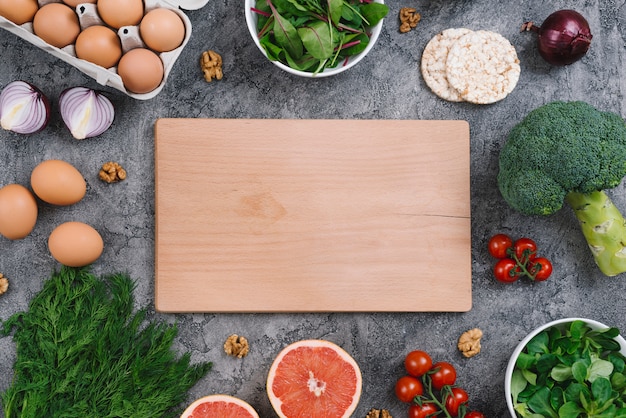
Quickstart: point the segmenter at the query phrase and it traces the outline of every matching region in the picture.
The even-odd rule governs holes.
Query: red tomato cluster
[[[457,375],[456,370],[452,364],[442,361],[434,363],[427,351],[415,350],[407,354],[404,363],[407,374],[398,379],[395,386],[395,392],[398,399],[403,402],[410,403],[408,418],[446,417],[471,418],[485,418],[482,413],[475,411],[467,412],[467,405],[469,397],[465,390],[455,385]]]
[[[551,262],[546,258],[537,256],[537,245],[531,238],[521,238],[514,242],[507,234],[496,234],[489,240],[488,249],[491,255],[498,259],[494,267],[494,274],[497,280],[504,283],[513,283],[523,276],[527,277],[534,281],[546,281],[551,274],[553,269]]]

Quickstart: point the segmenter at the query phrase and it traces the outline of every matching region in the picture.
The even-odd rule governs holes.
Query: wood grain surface
[[[462,121],[210,119],[159,119],[155,125],[156,226],[155,247],[155,301],[157,310],[164,312],[237,312],[442,311],[461,312],[471,309],[471,260],[469,124]]]

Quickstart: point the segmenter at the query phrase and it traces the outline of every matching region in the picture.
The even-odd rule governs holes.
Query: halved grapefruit
[[[267,390],[270,401],[277,414],[282,418],[346,418],[351,416],[359,401],[362,388],[362,376],[358,364],[345,350],[333,343],[323,340],[302,340],[289,345],[278,354],[269,370],[267,382]]]
[[[251,405],[240,399],[229,395],[221,394],[213,394],[198,399],[188,406],[180,418],[259,418],[258,414]]]

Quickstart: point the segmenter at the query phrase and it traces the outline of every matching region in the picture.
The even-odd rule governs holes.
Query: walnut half
[[[477,328],[474,328],[463,333],[460,337],[458,343],[458,348],[464,356],[468,358],[476,355],[481,352],[481,348],[480,339],[482,338],[483,334],[481,330]]]
[[[224,344],[224,349],[226,354],[240,358],[244,357],[248,354],[249,350],[249,344],[246,338],[235,334],[228,337]]]
[[[8,279],[6,277],[5,278],[1,272],[0,275],[0,295],[1,295],[7,292],[9,285]]]
[[[409,32],[411,29],[415,28],[421,19],[421,15],[417,12],[415,8],[406,7],[401,8],[399,13],[400,25],[400,32],[403,33]]]
[[[103,181],[110,183],[121,181],[126,179],[127,175],[126,171],[122,167],[121,165],[115,162],[106,162],[102,167],[99,172],[99,178]]]
[[[200,60],[200,65],[204,75],[205,81],[210,82],[214,79],[221,80],[223,76],[222,65],[222,58],[219,54],[212,50],[209,50],[202,53]]]
[[[381,410],[377,409],[371,409],[368,413],[366,417],[367,418],[392,418],[392,417],[388,410],[384,409]]]

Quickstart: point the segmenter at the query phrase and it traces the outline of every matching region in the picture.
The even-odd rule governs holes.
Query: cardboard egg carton
[[[76,57],[73,43],[63,48],[58,48],[47,43],[34,34],[32,22],[17,25],[0,15],[0,27],[9,31],[43,50],[68,63],[94,79],[100,84],[114,88],[136,99],[145,100],[155,97],[163,88],[170,72],[177,59],[190,38],[192,31],[192,26],[190,20],[181,9],[192,10],[198,9],[204,6],[209,0],[181,0],[173,4],[163,0],[144,0],[144,14],[155,8],[168,8],[177,13],[183,21],[185,28],[185,36],[181,45],[174,50],[158,54],[164,64],[164,76],[160,85],[155,89],[147,93],[139,94],[128,91],[125,87],[117,71],[117,67],[106,68]],[[117,32],[121,40],[123,52],[138,47],[145,46],[139,34],[138,26],[123,26]],[[95,4],[86,3],[77,5],[76,10],[82,30],[92,25],[101,23]],[[61,2],[61,0],[39,0],[39,6],[52,2]]]

